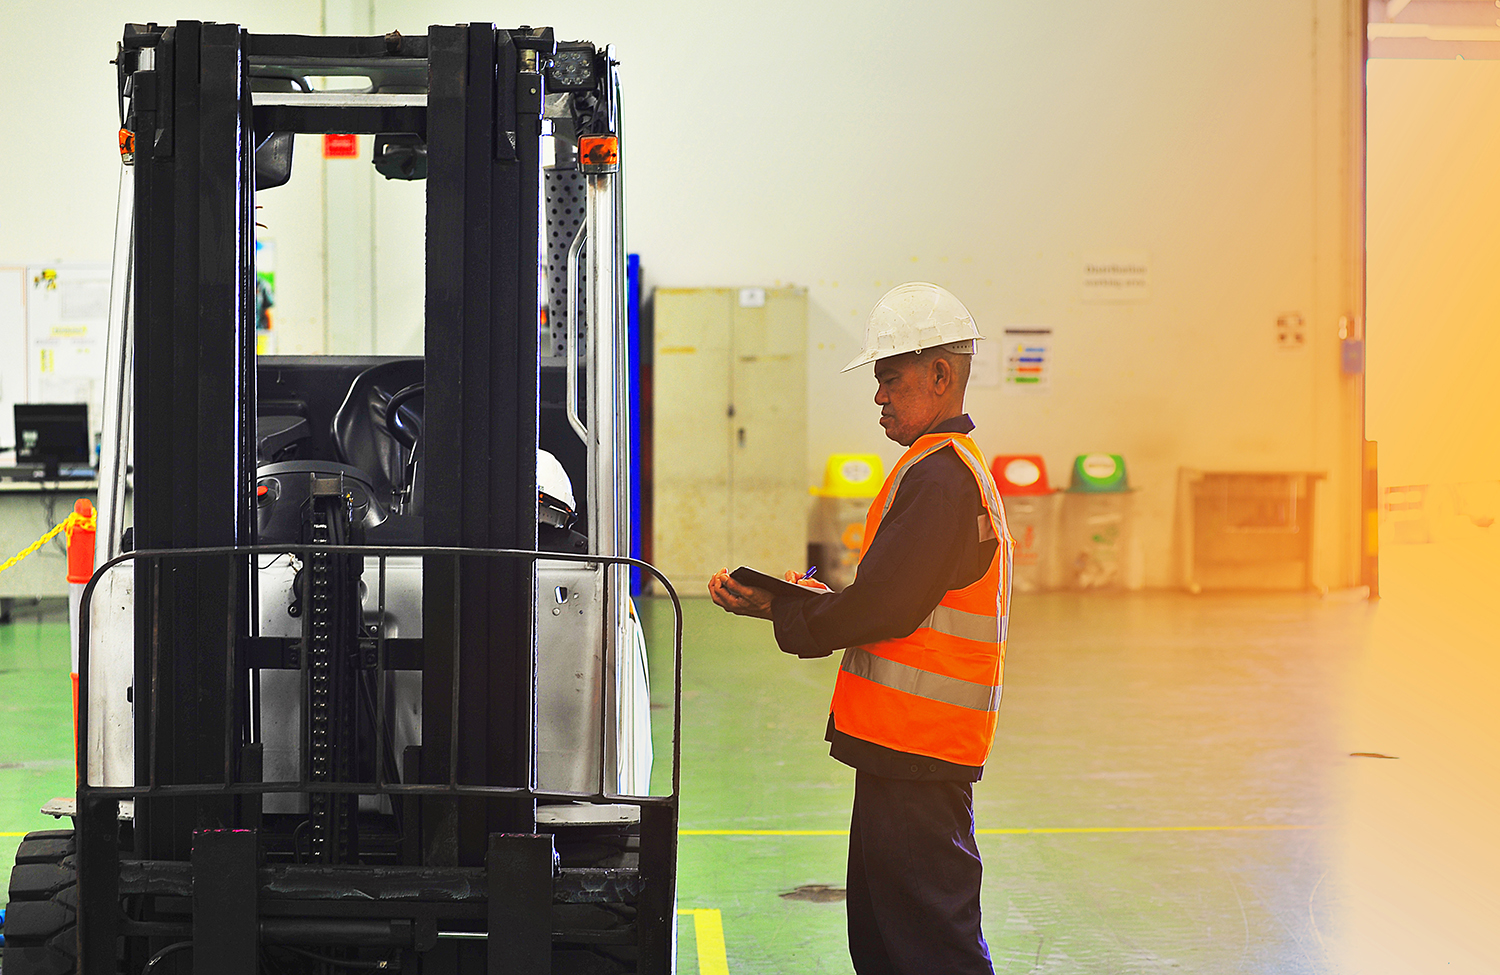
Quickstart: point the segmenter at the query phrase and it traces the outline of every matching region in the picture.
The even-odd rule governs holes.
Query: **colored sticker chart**
[[[1004,383],[1005,389],[1019,392],[1045,392],[1050,386],[1051,368],[1051,328],[1016,328],[1005,329],[1004,342],[1005,368]]]

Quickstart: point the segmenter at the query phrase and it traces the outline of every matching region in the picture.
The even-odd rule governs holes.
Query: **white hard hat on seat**
[[[566,527],[576,513],[576,504],[570,479],[562,465],[552,453],[539,448],[537,452],[537,475],[539,499],[538,514],[539,522],[557,527]]]
[[[948,346],[950,351],[963,354],[974,354],[974,340],[982,338],[969,311],[958,298],[942,287],[926,282],[909,282],[897,286],[885,294],[874,307],[867,322],[864,346],[859,355],[842,370],[846,372],[880,359],[939,346]]]

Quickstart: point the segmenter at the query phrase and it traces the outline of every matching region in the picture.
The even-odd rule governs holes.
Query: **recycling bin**
[[[1059,540],[1056,554],[1060,587],[1077,590],[1120,589],[1126,585],[1133,530],[1133,493],[1129,486],[1123,457],[1115,454],[1085,454],[1074,459],[1070,487],[1062,496]]]
[[[863,541],[865,521],[870,504],[884,482],[883,464],[877,454],[832,454],[825,467],[824,485],[810,489],[815,498],[809,525],[808,564],[819,567],[815,577],[836,590],[841,590],[853,581]]]
[[[1009,531],[1014,543],[1012,584],[1015,592],[1033,592],[1058,587],[1056,548],[1060,530],[1061,496],[1049,485],[1044,460],[1039,454],[1009,454],[993,457],[991,471],[1000,494]]]

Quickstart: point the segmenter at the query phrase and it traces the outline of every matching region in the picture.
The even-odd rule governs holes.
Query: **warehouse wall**
[[[1007,325],[1052,327],[1055,375],[1048,392],[1026,396],[983,387],[970,396],[982,448],[1043,453],[1056,478],[1077,452],[1122,452],[1140,492],[1146,584],[1175,581],[1171,541],[1177,467],[1328,470],[1319,543],[1321,582],[1353,583],[1357,537],[1354,387],[1338,373],[1338,319],[1356,312],[1349,266],[1349,62],[1345,0],[1269,0],[1263,4],[940,2],[914,9],[894,2],[716,4],[671,0],[642,5],[579,0],[566,4],[490,2],[481,15],[504,24],[553,24],[562,36],[613,42],[625,67],[630,248],[643,254],[648,287],[795,283],[810,288],[808,481],[831,451],[900,452],[882,438],[868,374],[837,372],[858,348],[866,310],[894,282],[923,277],[953,288],[997,341]],[[357,3],[169,2],[135,13],[103,0],[75,0],[66,47],[32,46],[0,66],[7,118],[25,118],[34,151],[0,156],[0,260],[107,258],[116,174],[111,56],[123,17],[237,19],[254,30],[299,32],[366,19],[378,32],[474,18],[472,0],[375,0]],[[298,146],[319,176],[265,195],[261,220],[277,244],[280,351],[416,351],[418,341],[420,212],[406,193],[324,163]],[[1148,257],[1151,297],[1127,304],[1083,301],[1080,282],[1085,256],[1123,252]],[[336,289],[348,281],[374,281],[373,331],[351,335],[324,310],[342,308]],[[374,224],[351,229],[323,205],[374,194]],[[1292,313],[1306,320],[1307,348],[1285,352],[1276,347],[1276,317]],[[55,8],[24,0],[16,22],[49,20]]]
[[[1494,287],[1500,255],[1500,193],[1496,192],[1493,163],[1500,151],[1500,133],[1492,122],[1500,112],[1500,60],[1393,60],[1370,62],[1369,295],[1371,333],[1369,435],[1380,442],[1381,483],[1385,486],[1500,480],[1500,398],[1495,395],[1494,364],[1500,360],[1500,292]]]
[[[1029,396],[982,387],[969,400],[986,452],[1041,452],[1058,478],[1078,452],[1121,452],[1140,491],[1142,583],[1174,584],[1173,529],[1177,468],[1325,471],[1317,578],[1331,587],[1356,582],[1358,424],[1353,382],[1339,374],[1339,319],[1357,314],[1348,258],[1354,212],[1348,179],[1350,64],[1342,0],[1276,0],[1265,4],[934,3],[913,23],[908,4],[753,4],[705,11],[699,2],[657,2],[649,19],[634,6],[593,2],[507,4],[492,15],[617,45],[625,81],[630,249],[641,252],[648,286],[799,284],[809,288],[808,481],[817,483],[829,452],[875,451],[891,461],[900,454],[878,427],[869,371],[838,374],[858,348],[867,310],[889,286],[915,277],[937,281],[959,293],[997,343],[1008,325],[1051,327],[1055,374],[1049,392]],[[1080,296],[1084,257],[1121,252],[1149,257],[1151,296],[1140,303],[1095,303]],[[471,9],[460,0],[375,0],[376,29],[461,20]],[[1277,347],[1277,317],[1301,315],[1308,343],[1296,352]],[[417,279],[382,278],[383,304],[414,293]]]
[[[242,23],[256,31],[318,34],[321,16],[318,4],[284,0],[155,0],[145,3],[121,3],[116,0],[68,0],[64,5],[28,0],[9,0],[6,9],[10,24],[46,25],[0,61],[0,113],[10,134],[0,165],[0,263],[108,261],[111,255],[120,167],[117,140],[119,121],[112,61],[125,21],[168,23],[180,18]],[[279,299],[289,341],[283,352],[315,352],[323,349],[324,236],[322,230],[322,180],[319,173],[306,174],[277,194],[265,194],[257,220],[284,232],[276,233]],[[316,139],[303,137],[296,148],[300,163],[317,157]]]

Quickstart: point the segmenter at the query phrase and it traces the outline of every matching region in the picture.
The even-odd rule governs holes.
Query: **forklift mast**
[[[433,25],[424,36],[328,37],[250,34],[235,24],[127,25],[118,58],[123,127],[133,186],[127,400],[134,432],[133,547],[104,563],[89,591],[111,570],[134,574],[133,782],[106,778],[91,763],[87,598],[82,616],[79,781],[76,815],[78,971],[325,972],[377,967],[415,972],[671,972],[674,967],[680,644],[678,617],[670,790],[624,789],[611,776],[625,746],[601,722],[597,778],[589,789],[538,784],[539,602],[538,564],[597,568],[603,580],[603,655],[616,662],[626,651],[628,565],[656,571],[628,557],[624,282],[618,91],[613,53],[584,42],[557,43],[551,29]],[[425,350],[417,369],[422,432],[408,465],[421,513],[385,498],[346,465],[327,463],[271,477],[257,429],[267,372],[254,353],[255,194],[287,181],[294,133],[374,134],[377,168],[390,178],[426,178]],[[568,432],[553,450],[582,490],[576,545],[552,545],[538,535],[538,449],[548,424]],[[268,776],[265,673],[299,682],[300,772],[290,781]],[[420,637],[392,637],[370,606],[385,612],[392,560],[420,566]],[[267,636],[261,626],[267,560],[291,555],[296,636]],[[397,751],[388,714],[396,672],[420,673],[418,742]],[[267,494],[303,490],[295,538],[266,537]],[[549,226],[546,201],[556,182],[583,198],[577,228]],[[369,90],[315,91],[307,77],[368,76]],[[409,417],[392,397],[383,404],[392,434]],[[574,159],[562,168],[543,160],[549,139]],[[559,808],[585,809],[572,826]]]

